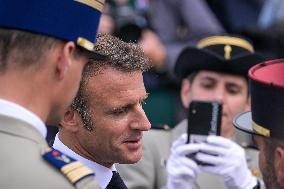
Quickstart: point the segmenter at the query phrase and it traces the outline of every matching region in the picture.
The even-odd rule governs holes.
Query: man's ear
[[[191,88],[190,84],[191,85],[189,80],[187,79],[183,79],[181,85],[181,92],[180,94],[183,106],[186,108],[190,107],[189,106],[190,100],[190,86]]]
[[[67,111],[65,113],[63,117],[60,122],[60,125],[62,128],[71,132],[77,132],[79,128],[79,122],[78,122],[80,118],[79,119],[79,114],[71,108],[69,107]]]
[[[276,147],[275,152],[274,167],[275,165],[275,172],[278,184],[281,186],[282,189],[284,186],[284,149],[281,147]]]
[[[74,43],[75,42],[68,42],[63,45],[63,46],[56,65],[56,73],[61,81],[65,76],[72,62],[73,57],[74,59],[74,54],[76,47]]]

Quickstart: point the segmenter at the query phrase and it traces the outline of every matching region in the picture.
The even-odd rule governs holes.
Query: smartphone
[[[205,142],[208,135],[214,135],[219,136],[220,134],[221,128],[222,108],[222,104],[216,101],[197,101],[195,100],[190,103],[189,107],[188,118],[188,129],[187,133],[188,133],[187,143],[196,143]],[[209,163],[203,162],[196,160],[195,155],[197,154],[191,154],[186,157],[190,158],[195,161],[198,165],[207,166],[213,166],[215,165]],[[209,154],[215,156],[217,155],[215,154]]]
[[[188,136],[187,143],[196,143],[203,142],[205,141],[207,136],[210,135],[220,135],[221,127],[222,109],[222,105],[220,102],[214,101],[199,101],[195,100],[190,103],[189,107],[188,116],[188,132],[187,130]]]

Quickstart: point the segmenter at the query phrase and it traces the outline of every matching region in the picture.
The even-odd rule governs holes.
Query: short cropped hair
[[[9,66],[20,67],[24,67],[22,68],[28,67],[32,65],[39,64],[44,60],[46,52],[47,52],[57,45],[64,44],[64,41],[51,37],[39,34],[23,31],[10,29],[6,29],[0,28],[0,72],[5,71]],[[74,54],[75,58],[83,52],[77,47]]]
[[[4,71],[9,66],[24,67],[28,67],[32,64],[40,62],[41,58],[42,58],[46,51],[50,50],[54,45],[60,41],[54,38],[46,36],[18,30],[6,29],[0,28],[0,71]]]
[[[280,188],[278,183],[274,181],[276,181],[277,180],[274,163],[275,161],[275,151],[277,147],[282,147],[280,148],[284,149],[284,141],[283,139],[269,138],[263,137],[264,141],[264,149],[265,163],[264,161],[265,166],[263,166],[263,176],[266,177],[267,184],[272,184],[271,187],[274,188]]]
[[[92,130],[92,126],[91,117],[89,111],[89,101],[86,89],[88,82],[90,77],[97,75],[100,71],[107,67],[109,67],[125,72],[132,72],[139,71],[143,72],[147,71],[150,67],[149,61],[144,55],[143,51],[139,45],[132,43],[128,43],[124,42],[117,38],[108,34],[98,34],[95,45],[95,50],[107,56],[106,60],[101,60],[89,59],[90,63],[87,64],[84,69],[78,93],[72,103],[71,108],[79,113],[86,129]]]
[[[274,161],[274,152],[277,147],[280,147],[284,149],[284,140],[275,138],[266,138],[264,137],[265,150],[265,154],[270,157],[268,158],[271,159]]]

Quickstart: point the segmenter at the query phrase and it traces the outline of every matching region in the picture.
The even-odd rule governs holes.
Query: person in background
[[[166,55],[167,53],[166,62],[164,68],[171,78],[175,80],[177,79],[174,70],[175,63],[178,56],[183,48],[190,45],[195,46],[197,42],[203,38],[214,35],[218,35],[223,34],[226,32],[214,14],[208,6],[205,0],[201,0],[197,1],[193,0],[152,0],[150,7],[150,22],[154,31],[156,32],[166,49]],[[196,20],[201,20],[200,22]]]
[[[192,100],[220,101],[223,105],[223,109],[221,129],[221,136],[210,136],[203,150],[216,152],[216,154],[224,153],[227,156],[222,156],[221,163],[217,163],[209,160],[204,160],[205,163],[215,164],[210,168],[203,168],[193,159],[184,156],[199,151],[195,144],[186,144],[186,137],[181,135],[187,132],[187,119],[183,120],[171,130],[151,130],[145,135],[143,143],[143,155],[141,161],[134,165],[119,165],[118,168],[127,185],[130,189],[141,188],[149,189],[158,188],[227,188],[237,188],[236,184],[241,187],[245,185],[253,187],[257,184],[257,179],[253,174],[257,175],[257,151],[247,148],[250,144],[246,136],[239,135],[234,128],[232,124],[233,117],[239,113],[250,108],[250,102],[247,79],[247,71],[250,67],[264,60],[259,55],[255,53],[253,47],[248,41],[238,37],[228,36],[211,36],[198,42],[196,47],[185,47],[178,58],[175,68],[176,74],[182,79],[180,95],[184,106],[187,108]],[[220,152],[215,150],[215,146],[219,146]]]
[[[85,68],[78,94],[67,112],[60,123],[59,132],[56,136],[53,147],[64,152],[70,156],[79,160],[89,166],[95,173],[102,189],[122,189],[126,188],[115,167],[114,163],[135,163],[141,159],[142,153],[142,140],[143,132],[150,129],[150,124],[143,110],[142,105],[147,96],[143,81],[142,73],[149,68],[149,63],[147,58],[145,58],[142,50],[138,45],[131,43],[126,43],[113,36],[105,34],[99,34],[96,42],[95,49],[108,57],[106,61],[89,60],[93,63]]]
[[[177,58],[183,48],[190,45],[194,47],[199,40],[205,37],[213,35],[218,35],[227,33],[207,4],[205,0],[201,0],[197,1],[193,0],[150,0],[148,13],[149,23],[153,31],[154,31],[164,47],[166,56],[163,63],[160,67],[158,74],[149,74],[149,82],[146,79],[145,84],[149,83],[151,90],[148,90],[150,94],[149,100],[145,106],[145,110],[152,124],[166,123],[167,125],[174,126],[186,117],[186,112],[179,97],[179,81],[174,72],[174,66]]]
[[[100,59],[105,57],[95,52],[93,48],[100,16],[105,1],[95,4],[91,4],[82,0],[72,1],[64,0],[60,1],[36,0],[23,1],[19,0],[0,0],[0,83],[1,87],[0,94],[0,145],[1,151],[0,160],[1,164],[0,183],[1,188],[11,189],[22,188],[60,189],[75,188],[100,188],[94,177],[92,170],[86,167],[81,163],[61,153],[48,147],[45,138],[47,131],[45,124],[54,125],[58,123],[75,96],[78,88],[83,68],[86,64],[89,57]]]
[[[116,36],[122,40],[121,41],[138,43],[142,48],[145,54],[149,58],[151,65],[151,69],[158,72],[162,70],[166,57],[166,50],[164,46],[155,32],[153,31],[149,22],[148,14],[150,7],[150,2],[142,0],[110,0],[106,9],[105,8],[105,12],[108,16],[112,16],[112,21],[114,27],[112,31],[114,36]],[[104,23],[111,23],[104,19]]]
[[[267,0],[253,0],[247,1],[245,0],[233,1],[213,0],[215,1],[206,0],[206,1],[208,5],[211,9],[227,32],[233,34],[242,34],[244,30],[257,26],[260,15],[264,5]],[[255,44],[254,47],[256,48]]]
[[[264,183],[268,189],[284,189],[284,138],[284,132],[283,128],[284,120],[284,103],[283,99],[284,95],[284,59],[279,59],[277,60],[268,61],[264,63],[256,65],[249,70],[249,76],[251,96],[251,112],[244,112],[238,115],[234,120],[235,127],[247,133],[252,134],[260,152],[259,153],[259,166],[263,176]]]

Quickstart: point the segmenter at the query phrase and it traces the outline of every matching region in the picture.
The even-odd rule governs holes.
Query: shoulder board
[[[151,129],[162,130],[171,130],[171,127],[166,124],[152,124],[151,127]]]
[[[84,165],[80,162],[66,155],[59,151],[52,148],[47,148],[43,150],[42,157],[50,164],[56,168],[74,185],[81,180],[86,177],[90,176],[94,176],[94,174],[92,170]]]

